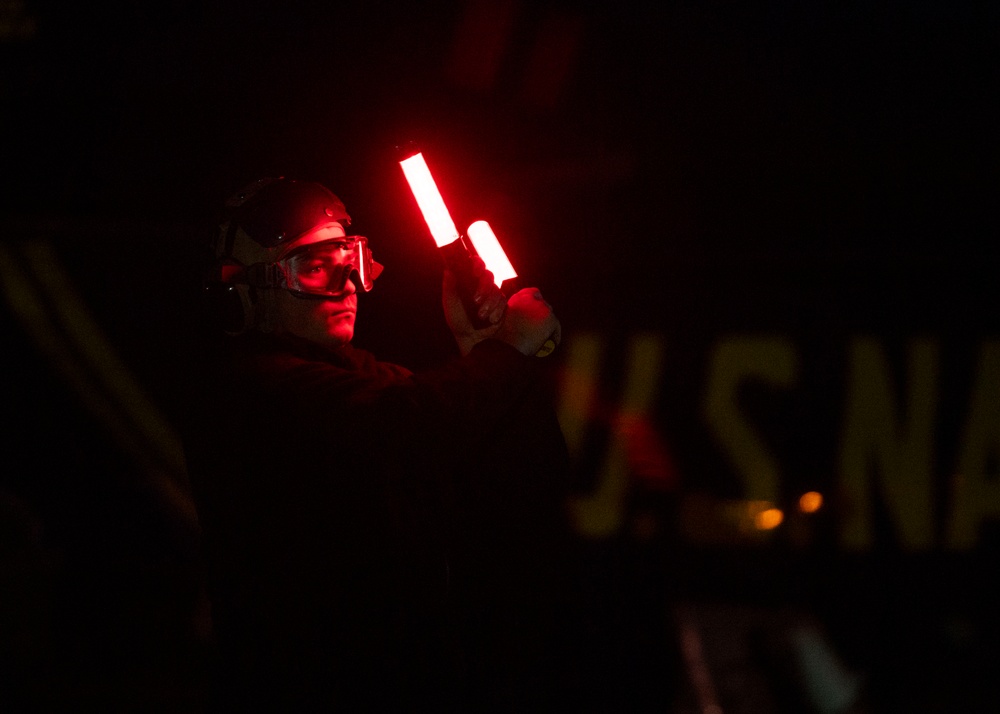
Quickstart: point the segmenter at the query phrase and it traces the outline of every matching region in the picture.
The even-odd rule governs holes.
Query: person
[[[474,326],[463,305],[455,272],[443,270],[442,306],[458,352],[447,364],[417,374],[352,345],[360,300],[383,271],[366,237],[347,233],[352,221],[340,199],[321,184],[284,178],[260,179],[229,200],[214,246],[207,289],[221,323],[220,340],[199,351],[195,393],[183,429],[188,467],[202,530],[213,624],[221,665],[211,704],[224,710],[351,710],[524,711],[563,708],[579,689],[571,535],[565,508],[570,476],[565,444],[552,405],[550,358],[535,357],[547,339],[559,344],[561,324],[537,288],[524,288],[505,300],[480,259],[472,259],[473,300],[485,327]]]

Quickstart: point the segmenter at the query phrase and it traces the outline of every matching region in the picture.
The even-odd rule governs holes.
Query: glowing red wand
[[[475,326],[484,327],[490,323],[478,318],[475,305],[470,298],[476,286],[469,267],[471,255],[477,254],[493,276],[498,290],[506,279],[515,278],[517,274],[488,223],[483,220],[476,221],[469,226],[464,237],[458,232],[421,152],[411,152],[400,164],[429,229],[447,265],[459,277],[459,287],[467,314]],[[555,349],[554,339],[548,339],[536,356],[546,356]]]
[[[422,153],[418,152],[400,162],[401,166],[431,233],[438,247],[442,248],[464,239],[458,232],[424,159]],[[475,222],[468,227],[466,235],[475,253],[482,258],[486,266],[493,274],[497,288],[506,280],[518,276],[487,221],[480,220]]]
[[[487,221],[477,221],[470,225],[465,236],[458,232],[421,152],[418,152],[400,161],[400,165],[431,233],[447,265],[459,278],[460,292],[474,290],[475,284],[470,272],[469,263],[472,254],[478,255],[493,275],[498,290],[504,281],[517,276],[503,249]],[[476,317],[475,306],[470,303],[471,294],[462,295],[470,318],[480,327],[489,324]]]

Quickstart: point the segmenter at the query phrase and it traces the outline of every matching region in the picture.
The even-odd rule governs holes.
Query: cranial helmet
[[[303,248],[296,243],[315,228],[337,222],[347,229],[351,221],[342,200],[319,183],[292,180],[281,177],[260,179],[233,195],[225,204],[226,212],[214,245],[214,262],[207,284],[224,297],[220,306],[223,330],[236,335],[260,324],[263,307],[259,291],[263,288],[282,288],[302,297],[330,297],[331,291],[307,289],[289,277],[287,255],[292,262],[300,261]],[[355,259],[342,273],[344,280],[353,279],[361,290],[371,290],[373,279],[381,272],[381,266],[373,261],[365,237],[349,236]]]

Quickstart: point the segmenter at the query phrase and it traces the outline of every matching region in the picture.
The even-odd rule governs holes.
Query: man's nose
[[[354,276],[357,270],[351,269],[347,269],[340,278],[342,285],[330,285],[334,292],[342,292],[348,295],[355,294],[357,291],[357,287],[355,283]]]

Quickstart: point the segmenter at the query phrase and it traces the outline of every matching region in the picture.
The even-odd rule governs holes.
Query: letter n
[[[936,344],[927,340],[914,341],[908,351],[908,377],[903,414],[898,413],[890,367],[884,351],[874,339],[855,339],[850,348],[850,370],[838,469],[843,501],[841,540],[845,548],[863,550],[873,544],[874,496],[880,497],[892,522],[900,545],[907,550],[927,549],[935,540],[931,506],[934,415],[937,399],[938,350]]]

